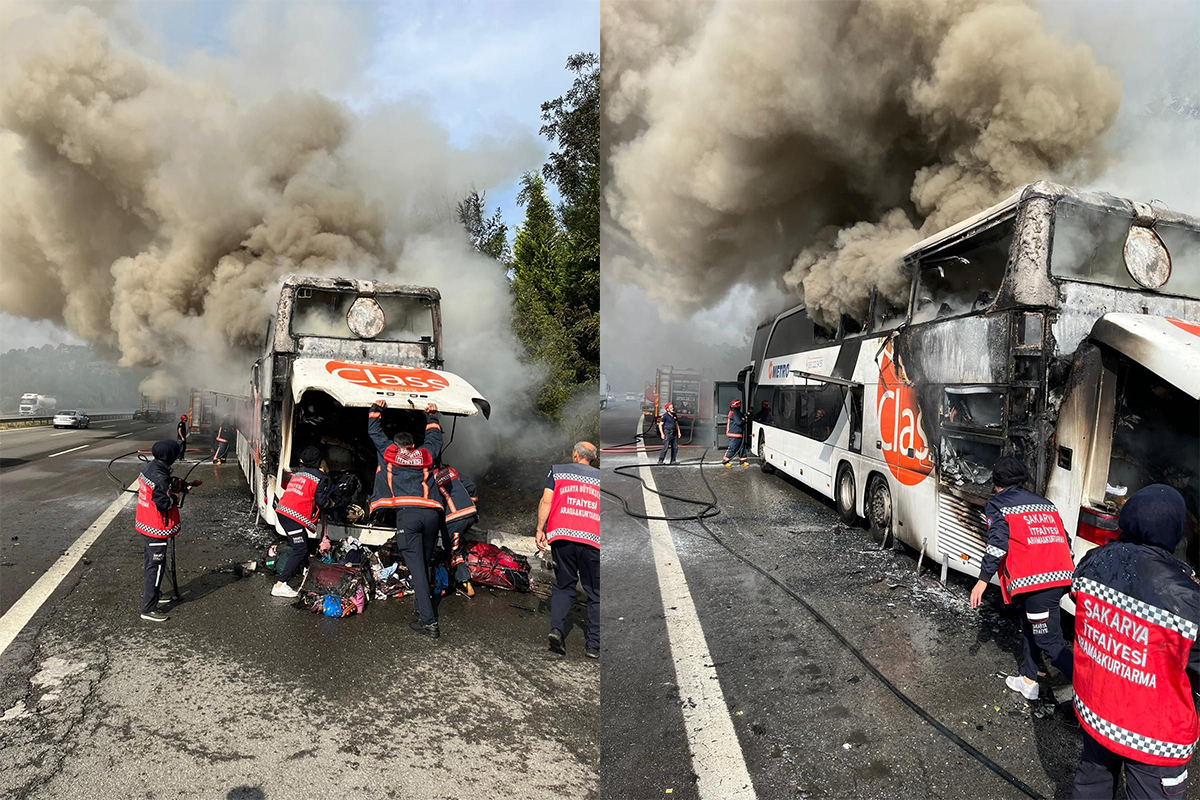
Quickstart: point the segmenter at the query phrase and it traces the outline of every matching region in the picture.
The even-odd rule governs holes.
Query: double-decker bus
[[[333,538],[353,536],[367,545],[380,545],[395,534],[393,521],[366,514],[377,465],[375,448],[367,433],[368,408],[381,399],[389,410],[382,422],[389,437],[399,430],[409,430],[419,446],[425,431],[424,407],[432,401],[444,417],[446,447],[452,442],[456,417],[490,414],[490,403],[464,379],[443,370],[440,294],[437,289],[348,279],[289,276],[283,283],[276,313],[268,324],[262,356],[253,364],[248,424],[238,424],[238,460],[254,494],[259,518],[269,525],[277,526],[274,504],[298,466],[298,454],[309,445],[317,447],[342,503],[325,514],[326,529]]]
[[[780,470],[833,502],[846,522],[865,517],[876,536],[905,542],[948,569],[977,574],[986,544],[982,508],[993,489],[991,468],[1002,454],[1013,454],[1029,465],[1032,488],[1056,503],[1077,556],[1116,537],[1119,508],[1138,489],[1153,482],[1175,486],[1185,497],[1194,532],[1200,496],[1200,220],[1158,207],[1041,182],[1024,187],[1002,203],[912,246],[902,257],[910,280],[907,302],[895,304],[875,290],[865,320],[843,317],[835,327],[820,324],[797,306],[757,330],[750,364],[737,387],[753,410],[768,400],[771,417],[751,427],[751,443],[765,471]],[[1194,534],[1180,555],[1197,562]]]

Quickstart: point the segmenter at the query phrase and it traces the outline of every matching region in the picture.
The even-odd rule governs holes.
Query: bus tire
[[[758,439],[758,443],[757,454],[760,460],[760,464],[762,472],[769,475],[775,472],[774,466],[769,464],[765,451],[765,434],[760,432]]]
[[[858,521],[858,516],[856,512],[856,485],[853,471],[848,464],[843,464],[838,472],[836,484],[835,501],[840,518],[848,525],[855,525]]]
[[[866,503],[866,511],[872,537],[878,537],[882,545],[885,538],[892,533],[893,515],[893,505],[889,487],[887,481],[875,475],[868,484]],[[893,549],[897,545],[893,535]]]

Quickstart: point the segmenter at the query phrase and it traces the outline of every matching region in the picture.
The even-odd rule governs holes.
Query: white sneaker
[[[290,587],[287,583],[281,582],[276,582],[272,590],[272,596],[287,598],[294,598],[298,596],[298,591]]]
[[[1016,676],[1008,676],[1005,680],[1007,687],[1011,690],[1019,693],[1026,699],[1031,701],[1039,699],[1039,684],[1035,682],[1029,684],[1023,676],[1018,675]]]

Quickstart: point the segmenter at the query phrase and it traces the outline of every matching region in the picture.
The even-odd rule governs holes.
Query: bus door
[[[728,438],[726,433],[730,403],[736,399],[743,399],[743,386],[739,381],[714,381],[713,402],[714,444],[717,448],[724,449],[728,447]],[[746,402],[743,400],[743,411]]]

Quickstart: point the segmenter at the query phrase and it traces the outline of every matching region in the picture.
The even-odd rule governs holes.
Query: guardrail
[[[50,425],[55,415],[36,416],[30,415],[16,415],[18,416],[0,417],[0,429],[27,427]],[[89,422],[132,418],[134,412],[118,412],[89,415]]]

